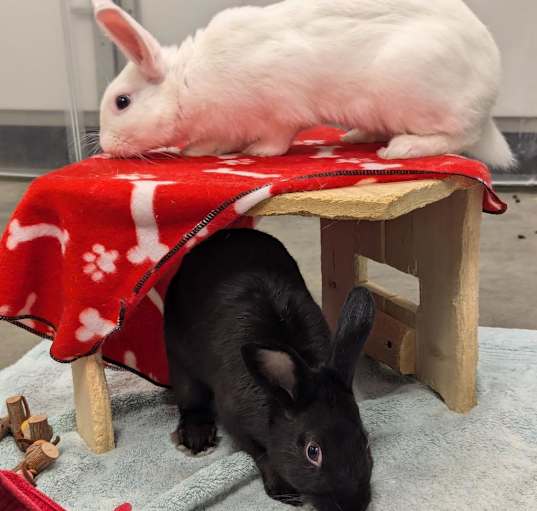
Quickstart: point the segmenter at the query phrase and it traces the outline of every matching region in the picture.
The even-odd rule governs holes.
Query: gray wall
[[[66,58],[59,2],[66,1],[70,9],[69,21],[71,26],[75,71],[78,83],[80,108],[84,110],[98,110],[97,80],[98,66],[95,55],[94,28],[88,0],[3,0],[0,4],[0,56],[2,63],[0,106],[0,124],[13,123],[21,113],[36,114],[23,116],[23,121],[31,123],[33,118],[42,122],[44,113],[64,110],[68,107],[65,65]],[[537,66],[534,59],[537,54],[537,32],[535,28],[537,17],[537,0],[468,0],[466,1],[492,30],[502,50],[504,58],[504,86],[495,114],[506,117],[537,117]],[[176,43],[200,26],[204,26],[215,12],[232,5],[254,4],[261,5],[273,3],[267,0],[139,0],[142,22],[165,43]]]
[[[537,117],[537,0],[465,0],[468,4],[493,33],[502,52],[503,62],[503,83],[501,96],[498,103],[497,114],[501,116],[514,117]]]

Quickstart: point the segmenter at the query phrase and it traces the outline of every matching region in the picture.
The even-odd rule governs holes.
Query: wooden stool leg
[[[77,428],[80,435],[92,451],[98,454],[105,453],[115,447],[111,408],[111,404],[103,366],[99,355],[93,355],[78,360],[72,363],[72,369]]]
[[[321,219],[321,260],[322,282],[322,308],[330,327],[334,332],[341,308],[349,292],[353,287],[355,278],[355,221],[338,221]]]
[[[478,352],[478,309],[480,228],[482,204],[482,188],[478,186],[465,191],[459,191],[447,198],[414,213],[415,243],[420,283],[420,304],[417,316],[417,347],[416,362],[418,379],[438,392],[451,410],[463,413],[469,411],[476,403],[475,387]]]

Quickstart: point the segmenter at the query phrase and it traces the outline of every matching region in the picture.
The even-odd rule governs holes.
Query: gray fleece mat
[[[356,385],[364,422],[372,436],[372,448],[375,464],[373,480],[374,498],[370,511],[537,510],[537,332],[483,328],[480,332],[479,406],[466,416],[450,413],[431,391],[410,379],[396,376],[367,359],[362,361],[357,374]],[[170,392],[155,387],[130,373],[107,370],[112,396],[117,449],[100,457],[89,453],[76,433],[72,401],[70,367],[53,362],[48,355],[49,342],[43,342],[14,365],[0,372],[0,401],[14,394],[26,394],[33,413],[48,413],[55,431],[61,435],[61,459],[39,478],[39,488],[69,510],[110,511],[120,503],[131,502],[134,511],[173,510],[250,511],[291,509],[266,497],[252,461],[243,453],[235,452],[229,438],[224,433],[218,448],[209,455],[193,458],[174,448],[170,436],[177,423],[177,414]],[[10,437],[0,442],[0,468],[12,468],[21,456]]]

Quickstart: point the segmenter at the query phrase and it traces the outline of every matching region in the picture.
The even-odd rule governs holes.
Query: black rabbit
[[[336,334],[332,340],[325,318],[309,292],[294,260],[281,243],[271,236],[255,230],[238,229],[218,232],[186,256],[168,291],[165,308],[166,340],[171,380],[180,411],[179,442],[196,454],[216,444],[216,416],[238,445],[255,459],[269,496],[295,506],[309,501],[319,510],[349,511],[366,510],[371,498],[370,484],[372,461],[368,441],[352,391],[352,383],[355,364],[372,326],[375,307],[371,295],[363,288],[356,288],[349,295],[342,311]]]

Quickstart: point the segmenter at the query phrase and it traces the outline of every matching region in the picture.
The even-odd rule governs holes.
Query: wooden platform
[[[263,202],[251,210],[248,214],[254,216],[298,215],[333,219],[374,220],[390,220],[448,197],[455,191],[468,188],[475,185],[475,181],[463,177],[440,180],[429,180],[365,185],[343,188],[309,192],[290,193],[271,198]]]

